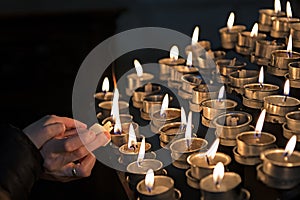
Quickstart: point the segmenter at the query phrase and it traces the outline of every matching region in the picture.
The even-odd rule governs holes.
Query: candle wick
[[[287,98],[287,96],[286,94],[283,101],[286,102]]]
[[[220,189],[220,181],[218,180],[215,185],[217,189]]]
[[[166,113],[164,112],[160,115],[162,118],[166,118]]]
[[[152,192],[152,188],[147,186],[146,187],[147,190],[150,194]]]
[[[288,58],[292,58],[293,56],[292,52],[290,51],[288,51],[287,54]]]
[[[260,81],[259,84],[260,88],[263,88],[263,85]]]
[[[207,164],[210,165],[211,165],[210,161],[208,156],[206,154],[205,158],[206,157]]]
[[[288,157],[288,152],[287,151],[283,153],[284,161],[288,161],[289,155]]]

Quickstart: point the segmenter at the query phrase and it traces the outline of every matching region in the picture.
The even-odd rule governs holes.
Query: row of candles
[[[199,30],[197,26],[194,31],[191,45],[186,47],[187,59],[178,58],[179,52],[175,45],[170,49],[170,58],[159,59],[161,80],[167,80],[170,87],[174,87],[181,91],[181,96],[190,100],[190,110],[187,120],[183,108],[168,108],[168,101],[173,99],[168,94],[160,95],[161,86],[151,83],[153,75],[148,73],[144,73],[141,65],[136,58],[134,64],[137,73],[128,76],[128,87],[125,93],[133,98],[133,106],[140,109],[141,117],[145,120],[150,120],[151,130],[160,135],[161,146],[169,149],[175,167],[186,169],[187,182],[191,186],[200,189],[203,199],[249,199],[250,193],[240,186],[241,177],[233,172],[228,172],[224,169],[231,161],[230,156],[217,151],[219,144],[227,146],[234,146],[234,157],[237,162],[246,165],[257,165],[257,173],[261,180],[271,187],[282,189],[289,189],[300,183],[300,179],[297,175],[299,170],[300,158],[300,153],[293,150],[299,138],[300,131],[298,126],[300,122],[299,100],[289,96],[290,83],[299,79],[299,53],[291,51],[292,40],[297,39],[297,26],[283,26],[291,29],[286,50],[282,50],[286,45],[274,42],[264,41],[266,35],[253,33],[259,30],[266,32],[271,31],[271,36],[279,38],[283,37],[275,27],[282,27],[277,23],[297,22],[289,14],[287,19],[281,19],[285,14],[276,8],[273,12],[266,9],[260,10],[260,22],[255,24],[251,33],[242,32],[246,29],[242,26],[233,26],[234,16],[233,12],[229,18],[228,27],[220,30],[223,49],[230,49],[235,48],[238,53],[251,55],[251,60],[259,63],[261,58],[268,60],[267,68],[274,67],[285,70],[284,76],[291,78],[286,80],[283,95],[279,95],[279,86],[263,83],[264,67],[258,72],[244,69],[246,64],[235,59],[225,59],[226,52],[220,51],[211,51],[209,41],[197,41]],[[119,112],[128,108],[129,104],[119,100],[118,88],[115,88],[114,93],[109,92],[108,79],[104,78],[102,92],[95,94],[95,98],[100,99],[101,117],[108,116],[101,122],[112,135],[112,143],[120,158],[120,163],[124,164],[129,175],[129,181],[140,199],[180,199],[180,191],[174,187],[174,180],[164,174],[161,161],[155,159],[155,153],[151,151],[151,144],[144,141],[145,137],[139,134],[139,125],[132,120],[132,116],[128,114],[120,114]],[[262,110],[255,129],[249,125],[252,120],[252,116],[246,112],[234,111],[237,105],[235,101],[224,98],[225,87],[217,84],[211,78],[212,83],[206,83],[198,76],[199,72],[206,73],[207,68],[211,71],[216,68],[218,82],[226,84],[227,88],[231,86],[243,95],[243,104],[248,107]],[[208,127],[214,127],[216,131],[216,141],[207,149],[208,143],[205,139],[199,138],[192,133],[193,126],[191,116],[191,111],[202,112],[202,123]],[[261,132],[264,121],[275,123],[282,123],[285,137],[289,139],[285,149],[280,149],[275,146],[276,137],[270,133]],[[195,60],[200,68],[194,67]],[[272,23],[267,22],[271,15]],[[256,54],[262,51],[265,55]],[[279,5],[277,0],[274,5]]]

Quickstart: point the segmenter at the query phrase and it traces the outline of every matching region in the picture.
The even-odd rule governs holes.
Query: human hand
[[[53,180],[57,181],[66,182],[90,176],[93,167],[95,163],[96,159],[92,152],[94,150],[101,146],[105,146],[110,140],[110,135],[108,132],[104,132],[103,129],[91,129],[95,131],[88,130],[85,128],[77,128],[79,129],[66,130],[64,138],[54,138],[45,143],[41,149],[41,153],[44,159],[44,166],[45,172],[41,178],[49,180]],[[94,133],[97,132],[98,134]]]

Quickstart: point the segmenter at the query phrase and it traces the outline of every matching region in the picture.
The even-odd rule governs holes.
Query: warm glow
[[[296,145],[297,140],[297,136],[295,135],[293,135],[289,140],[285,148],[285,157],[289,157],[293,152]]]
[[[151,168],[149,169],[148,170],[145,177],[145,185],[147,189],[149,192],[153,189],[154,181],[154,172]]]
[[[224,85],[220,88],[219,92],[218,97],[219,102],[222,98],[223,99],[225,91],[225,86]]]
[[[216,139],[209,149],[208,150],[206,154],[209,159],[214,159],[215,156],[219,146],[219,138],[216,138]]]
[[[284,87],[284,95],[288,96],[290,91],[290,82],[288,78],[285,82]]]
[[[166,94],[165,95],[162,102],[160,113],[161,116],[165,114],[165,110],[168,108],[169,104],[169,96],[170,95]]]
[[[114,133],[121,133],[122,131],[121,123],[119,113],[119,92],[117,88],[115,88],[114,91],[113,101],[112,105],[111,114],[114,121],[115,122],[114,127]]]
[[[171,47],[170,52],[170,58],[174,60],[177,60],[179,55],[179,50],[177,46],[175,45]]]
[[[290,33],[288,41],[287,50],[288,52],[292,52],[292,36]]]
[[[199,28],[200,27],[196,26],[193,32],[192,39],[191,45],[192,43],[192,45],[196,45],[198,42],[199,32]]]
[[[188,119],[185,133],[186,144],[187,148],[189,148],[191,144],[192,130],[192,112],[190,111],[188,115]]]
[[[192,52],[189,52],[187,58],[186,65],[188,66],[192,66]]]
[[[281,4],[280,0],[274,0],[274,9],[275,13],[277,13],[281,12]]]
[[[256,134],[259,134],[260,136],[263,127],[266,113],[266,109],[263,109],[257,121],[255,129]]]
[[[102,91],[104,92],[108,92],[109,90],[109,81],[108,77],[105,77],[103,81],[102,87]]]
[[[213,181],[216,186],[216,187],[220,187],[220,185],[223,179],[225,171],[224,166],[222,162],[218,162],[215,167],[213,171]]]
[[[228,18],[227,25],[227,27],[230,31],[232,28],[234,23],[235,17],[234,13],[232,12],[231,12]]]
[[[134,64],[137,74],[137,76],[140,77],[143,75],[143,70],[142,66],[138,60],[136,59],[134,60]]]
[[[138,165],[143,161],[145,154],[145,137],[143,137],[140,147],[137,160]]]
[[[260,70],[258,82],[261,84],[259,85],[263,85],[264,79],[264,72],[263,65]]]
[[[128,148],[132,148],[133,146],[135,149],[135,146],[137,143],[136,135],[132,124],[130,124],[129,129],[128,144]]]
[[[186,125],[187,121],[186,123],[186,115],[185,111],[183,107],[181,107],[181,123],[182,125]]]
[[[250,37],[256,37],[258,34],[258,23],[255,23],[253,26],[252,30],[250,34]]]
[[[286,15],[288,18],[292,18],[292,11],[291,6],[289,1],[287,1],[286,4]]]

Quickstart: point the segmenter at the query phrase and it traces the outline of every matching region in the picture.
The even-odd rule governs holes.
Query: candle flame
[[[291,6],[289,1],[287,1],[286,4],[286,15],[288,18],[292,18],[292,11]]]
[[[274,9],[275,13],[277,13],[281,12],[281,4],[280,0],[274,0]]]
[[[296,145],[297,140],[297,136],[295,135],[293,135],[289,140],[285,148],[284,156],[286,160],[291,154],[292,154]]]
[[[129,134],[128,138],[129,136],[128,141],[128,148],[135,148],[135,147],[137,143],[136,135],[133,127],[132,122],[129,127]]]
[[[263,66],[262,66],[259,73],[259,77],[258,81],[262,87],[264,80],[264,71]]]
[[[181,123],[182,125],[186,125],[187,121],[186,123],[186,115],[185,111],[183,107],[181,107]]]
[[[225,91],[225,86],[223,85],[220,89],[218,95],[218,101],[221,101],[223,99]]]
[[[114,128],[114,132],[115,134],[120,133],[122,132],[121,121],[120,122],[119,109],[119,93],[118,88],[115,88],[114,91],[113,99],[112,103],[111,114],[113,119],[115,123]]]
[[[225,172],[224,166],[222,162],[218,162],[215,167],[213,171],[213,181],[216,187],[219,188],[223,179],[225,173],[224,170]]]
[[[140,165],[144,158],[145,154],[145,137],[143,137],[140,147],[138,155],[137,161],[138,167]]]
[[[174,60],[177,60],[179,55],[179,50],[177,46],[175,45],[171,47],[170,52],[170,58]]]
[[[199,28],[197,25],[194,29],[192,37],[192,42],[191,43],[192,45],[196,45],[198,42],[199,32]]]
[[[255,23],[253,26],[252,30],[250,34],[250,37],[256,37],[258,34],[258,23]]]
[[[193,60],[192,56],[192,52],[190,51],[188,54],[187,58],[186,65],[190,67],[192,66],[192,58]]]
[[[168,108],[169,104],[169,95],[167,94],[166,93],[163,99],[161,107],[160,114],[162,117],[165,113],[165,110]]]
[[[219,143],[219,138],[216,138],[216,140],[214,142],[208,150],[206,154],[209,159],[214,159],[215,156],[218,149]]]
[[[136,71],[138,77],[142,77],[143,75],[143,69],[141,64],[140,63],[136,58],[134,61],[134,64]]]
[[[189,150],[191,144],[192,128],[192,112],[190,111],[188,115],[188,119],[185,133],[186,145]]]
[[[266,114],[266,109],[263,109],[258,119],[256,124],[255,131],[258,137],[262,134],[261,133],[263,127]]]
[[[108,77],[105,77],[103,81],[102,87],[102,91],[104,92],[108,92],[109,90],[109,81]]]
[[[284,95],[288,96],[290,91],[290,82],[288,78],[285,82],[284,87]]]
[[[289,36],[287,48],[288,54],[291,54],[292,50],[292,35],[290,34]]]
[[[154,171],[150,168],[149,170],[148,168],[145,178],[145,185],[148,191],[151,192],[153,188],[154,182]]]
[[[228,27],[229,31],[232,29],[234,23],[235,17],[235,16],[233,12],[231,12],[228,18],[227,25],[227,29]]]

